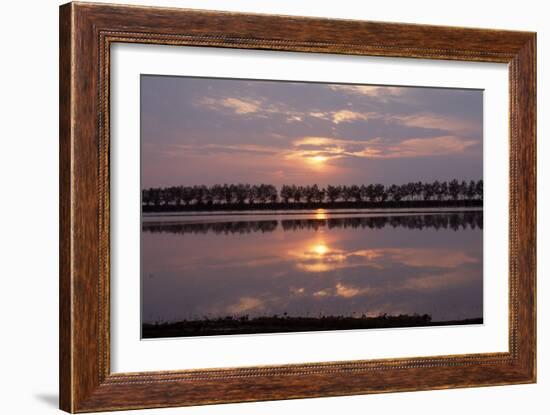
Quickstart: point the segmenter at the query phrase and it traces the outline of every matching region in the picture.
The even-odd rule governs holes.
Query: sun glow
[[[314,165],[316,166],[320,166],[324,164],[328,159],[328,157],[319,155],[317,155],[315,156],[309,157],[308,160],[309,161]]]

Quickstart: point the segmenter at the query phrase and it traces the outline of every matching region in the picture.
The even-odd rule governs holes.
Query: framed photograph
[[[536,170],[536,34],[523,32],[96,4],[70,3],[60,7],[60,407],[69,413],[527,383],[536,382],[535,227]]]

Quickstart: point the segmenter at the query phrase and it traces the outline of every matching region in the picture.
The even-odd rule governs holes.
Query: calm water
[[[142,318],[145,323],[247,315],[251,317],[279,315],[316,317],[320,315],[367,316],[407,314],[430,314],[433,322],[483,317],[482,256],[482,212],[440,213],[434,214],[339,212],[318,211],[303,213],[232,215],[194,215],[144,218],[142,226]]]

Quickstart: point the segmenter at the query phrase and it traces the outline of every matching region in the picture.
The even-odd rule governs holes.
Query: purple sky
[[[201,78],[141,75],[141,92],[142,187],[225,183],[310,184],[400,184],[412,181],[482,179],[482,140],[483,94],[481,90],[381,86]]]

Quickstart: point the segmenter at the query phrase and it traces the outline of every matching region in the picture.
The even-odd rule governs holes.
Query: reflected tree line
[[[142,222],[142,228],[143,232],[160,233],[189,234],[204,234],[208,233],[223,234],[243,234],[255,232],[272,232],[278,229],[279,223],[284,231],[329,229],[340,228],[365,229],[381,229],[385,227],[403,227],[411,229],[448,229],[456,231],[462,229],[483,229],[483,212],[479,211],[468,212],[418,215],[384,216],[356,217],[343,217],[323,219],[284,219],[280,221],[276,220],[205,222],[190,223],[186,222]]]
[[[162,187],[142,189],[142,205],[145,211],[164,210],[217,209],[263,207],[276,209],[295,208],[302,206],[324,206],[328,207],[385,204],[391,205],[408,204],[455,205],[459,202],[472,202],[469,204],[479,204],[483,199],[483,181],[460,181],[455,179],[450,181],[418,182],[410,182],[406,184],[385,186],[381,184],[355,185],[329,185],[323,188],[316,184],[304,186],[284,185],[279,189],[270,184],[226,184]]]

